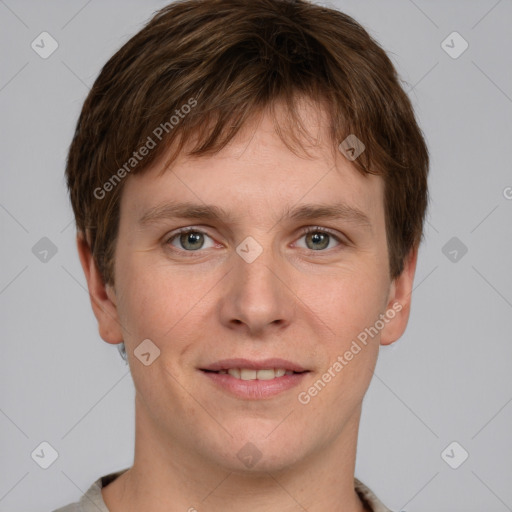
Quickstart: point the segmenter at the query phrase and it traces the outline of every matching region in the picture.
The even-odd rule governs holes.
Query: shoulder
[[[54,510],[53,512],[80,512],[82,511],[81,506],[79,502],[76,502]]]
[[[103,500],[101,489],[114,480],[128,469],[127,468],[98,478],[89,488],[79,501],[64,506],[53,511],[54,512],[109,512]]]
[[[355,489],[363,503],[373,512],[393,512],[388,508],[387,508],[371,490],[359,480],[356,477],[355,482]]]
[[[53,511],[54,512],[98,512],[99,509],[102,512],[108,512],[103,501],[101,491],[101,485],[102,477],[101,477],[93,483],[79,501],[64,506]]]

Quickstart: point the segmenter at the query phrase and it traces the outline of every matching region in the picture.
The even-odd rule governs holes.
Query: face
[[[181,156],[165,174],[157,164],[145,174],[128,177],[122,197],[115,266],[115,290],[110,288],[96,311],[103,339],[114,344],[124,340],[144,424],[163,439],[175,442],[189,453],[231,470],[244,468],[238,453],[243,448],[263,454],[258,469],[276,470],[335,445],[359,415],[361,402],[370,382],[380,343],[390,343],[400,337],[407,323],[409,296],[415,261],[408,262],[401,278],[390,281],[385,226],[383,182],[379,176],[361,175],[341,153],[333,154],[326,136],[326,119],[316,106],[304,108],[305,125],[318,135],[318,146],[308,148],[312,158],[293,154],[276,134],[270,116],[250,126],[217,155],[192,159]],[[184,214],[184,203],[201,207]]]

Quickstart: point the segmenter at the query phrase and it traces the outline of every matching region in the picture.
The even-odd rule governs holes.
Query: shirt
[[[79,501],[55,510],[52,512],[109,512],[102,496],[101,489],[105,487],[128,469],[128,468],[101,477],[92,484],[88,490]],[[354,481],[355,485],[355,489],[363,503],[373,512],[391,512],[376,496],[372,491],[356,478]]]

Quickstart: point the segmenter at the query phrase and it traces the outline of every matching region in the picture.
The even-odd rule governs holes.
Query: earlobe
[[[77,233],[77,247],[81,264],[86,278],[92,307],[95,316],[98,322],[98,327],[101,338],[105,341],[112,344],[116,344],[123,341],[123,333],[119,320],[115,295],[115,290],[110,286],[105,284],[92,255],[89,244],[82,232]]]
[[[418,247],[416,246],[411,250],[404,263],[404,268],[401,274],[391,283],[385,315],[388,321],[381,332],[381,345],[389,345],[396,341],[402,336],[406,329],[410,313],[413,284],[417,261]]]

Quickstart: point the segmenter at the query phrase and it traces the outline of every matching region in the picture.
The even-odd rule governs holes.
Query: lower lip
[[[235,378],[228,374],[221,374],[213,372],[208,372],[201,370],[203,374],[213,381],[214,384],[223,390],[239,398],[254,400],[270,398],[295,387],[298,386],[308,372],[286,375],[269,380],[243,380]]]

